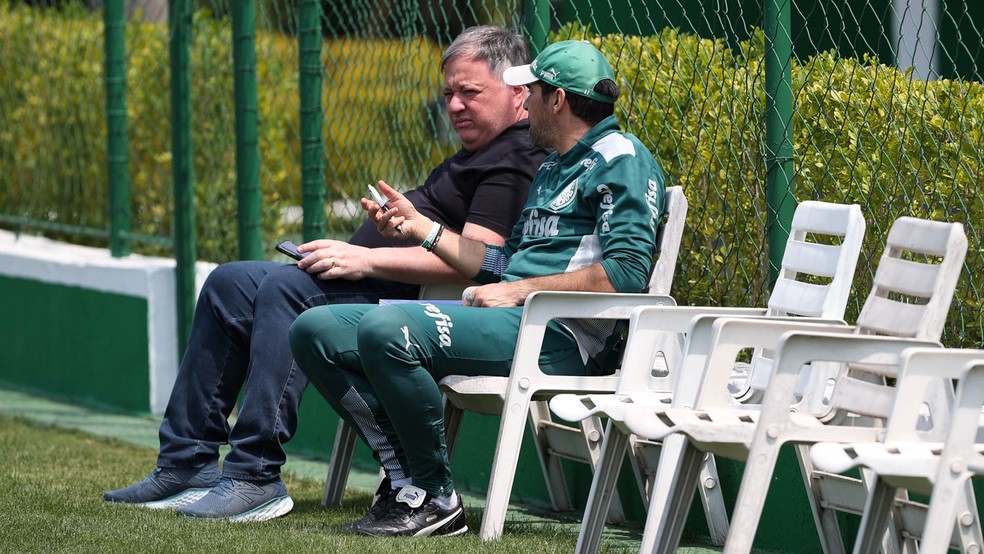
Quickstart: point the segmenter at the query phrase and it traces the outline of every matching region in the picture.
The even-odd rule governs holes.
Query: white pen
[[[369,184],[368,187],[371,195],[380,207],[383,212],[389,211],[386,205],[387,201],[372,184]],[[403,233],[401,225],[397,225],[396,228],[397,232],[402,234]]]

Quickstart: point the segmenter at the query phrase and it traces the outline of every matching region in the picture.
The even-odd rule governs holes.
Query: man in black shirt
[[[300,245],[299,250],[310,254],[294,265],[253,260],[222,264],[211,273],[200,294],[190,339],[160,429],[158,467],[146,478],[126,488],[105,493],[104,500],[153,508],[176,508],[185,515],[243,521],[262,521],[287,514],[294,505],[279,475],[286,456],[283,446],[296,431],[298,406],[308,382],[293,361],[288,342],[288,327],[302,311],[315,306],[345,303],[375,303],[381,298],[417,298],[420,284],[468,281],[416,242],[383,238],[368,221],[347,242],[324,239]],[[469,238],[492,244],[503,244],[524,205],[532,178],[547,152],[531,145],[525,109],[526,87],[510,87],[501,80],[505,68],[530,62],[524,39],[510,31],[488,26],[468,29],[449,46],[442,59],[445,105],[452,125],[463,147],[433,170],[422,186],[406,193],[420,212]],[[230,429],[227,418],[241,393],[237,423]],[[232,447],[218,471],[218,448],[226,442]]]

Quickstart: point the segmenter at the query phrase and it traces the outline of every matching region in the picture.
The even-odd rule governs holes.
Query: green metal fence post
[[[169,3],[171,91],[172,121],[172,157],[174,196],[174,227],[173,232],[176,263],[176,294],[179,355],[183,355],[189,337],[195,303],[195,265],[196,253],[195,206],[193,190],[194,176],[193,168],[190,88],[190,60],[189,47],[192,23],[191,0],[173,0]]]
[[[132,250],[131,240],[127,236],[131,229],[129,156],[126,94],[125,17],[123,0],[106,0],[104,7],[104,29],[107,142],[107,155],[108,183],[110,192],[109,221],[110,248],[112,256],[119,257],[130,254]]]
[[[238,214],[238,242],[240,259],[259,259],[263,258],[262,245],[261,193],[259,181],[258,112],[255,39],[255,2],[251,0],[237,0],[232,2],[233,28],[233,54],[235,69],[234,77],[236,122],[236,159]]]
[[[535,56],[546,46],[551,26],[550,19],[550,0],[526,0],[524,3],[524,22],[525,32],[528,39],[531,51],[531,55]]]
[[[321,59],[322,49],[321,19],[322,8],[319,0],[303,0],[298,5],[299,66],[300,123],[301,127],[302,199],[303,214],[302,231],[305,242],[323,237],[325,225],[324,204],[325,187],[324,148],[322,129],[324,117],[321,96],[323,83]]]
[[[767,238],[770,267],[769,283],[770,289],[777,279],[795,205],[792,183],[793,171],[793,149],[791,137],[792,101],[791,66],[792,54],[790,24],[790,0],[765,0],[764,13],[766,104],[766,160]]]

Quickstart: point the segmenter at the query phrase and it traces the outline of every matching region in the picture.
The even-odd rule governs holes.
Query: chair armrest
[[[984,363],[984,350],[942,348],[908,348],[902,354],[890,424],[886,442],[895,436],[894,430],[898,429],[903,433],[908,433],[917,429],[920,411],[915,408],[926,402],[930,414],[936,414],[951,407],[954,403],[953,381],[964,379],[970,363]],[[935,440],[941,442],[945,440],[946,425],[933,425],[931,430],[920,430],[923,440]],[[931,438],[925,438],[928,432]]]
[[[530,324],[545,324],[555,318],[582,318],[627,319],[632,310],[640,306],[675,306],[676,302],[671,296],[639,293],[614,293],[555,291],[540,291],[532,294],[526,299],[521,327]]]
[[[765,436],[758,436],[765,433],[771,441],[784,434],[789,429],[795,426],[789,412],[789,406],[796,402],[795,392],[800,370],[804,365],[815,361],[890,366],[898,366],[903,352],[910,347],[939,348],[943,345],[937,342],[909,338],[866,335],[845,335],[830,333],[816,333],[793,331],[784,335],[780,341],[777,349],[772,379],[764,394],[760,421],[770,421],[768,426],[760,425],[756,432],[757,440],[767,440]],[[873,406],[863,406],[872,402],[872,397],[859,398],[864,411]]]
[[[634,309],[629,319],[628,336],[615,393],[586,395],[564,394],[554,398],[551,402],[551,408],[561,417],[569,421],[579,421],[594,415],[604,413],[609,406],[624,408],[618,397],[650,391],[661,393],[666,397],[673,391],[681,373],[682,354],[681,349],[684,338],[694,319],[698,317],[710,319],[727,316],[757,317],[765,314],[766,308],[743,308],[700,306],[642,306]],[[661,350],[664,354],[669,374],[665,377],[653,377],[652,373],[655,357]],[[679,344],[670,345],[666,339],[667,332],[677,336]]]
[[[621,293],[605,293],[541,291],[530,295],[527,299],[521,321],[510,379],[516,380],[531,375],[543,374],[538,362],[547,324],[554,319],[563,318],[617,319],[628,320],[633,310],[640,306],[674,306],[676,301],[671,297],[663,295]]]
[[[980,474],[984,473],[984,459],[980,447],[980,429],[981,407],[984,403],[984,364],[977,362],[970,362],[965,365],[963,374],[958,383],[956,401],[944,450],[945,456],[962,456],[966,461],[965,471],[971,471]]]
[[[901,357],[899,377],[900,381],[910,376],[920,375],[957,380],[963,377],[967,370],[966,366],[969,362],[984,361],[984,350],[972,349],[944,348],[926,348],[912,347],[903,352]]]
[[[818,318],[788,317],[724,318],[705,318],[695,319],[690,333],[687,351],[688,365],[685,371],[700,374],[701,379],[688,379],[686,386],[680,386],[674,396],[675,406],[703,407],[733,404],[734,400],[728,389],[733,367],[741,351],[747,348],[758,348],[775,350],[783,335],[791,331],[826,332],[841,334],[853,333],[853,328],[842,321]]]
[[[667,333],[676,333],[681,339],[676,352],[668,352],[663,348],[670,374],[661,385],[664,390],[671,391],[675,388],[678,381],[686,343],[683,339],[688,336],[695,318],[708,322],[720,317],[762,317],[766,312],[766,308],[745,308],[698,306],[652,306],[636,308],[630,317],[628,332],[628,340],[625,348],[617,391],[630,391],[647,390],[655,384],[650,376],[656,354],[666,344],[660,340]]]

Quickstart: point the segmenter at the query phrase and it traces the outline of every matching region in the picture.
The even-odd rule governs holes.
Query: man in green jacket
[[[383,464],[387,476],[378,499],[367,516],[351,525],[358,532],[371,535],[455,535],[467,531],[459,494],[455,493],[445,446],[442,397],[436,382],[448,374],[509,375],[525,299],[538,290],[640,292],[647,283],[655,250],[655,231],[663,208],[664,178],[659,164],[636,137],[621,132],[613,113],[618,90],[612,68],[599,50],[584,41],[563,41],[545,48],[532,64],[507,68],[503,79],[510,85],[529,85],[527,103],[533,144],[554,149],[539,168],[520,219],[504,246],[489,245],[460,236],[417,212],[413,205],[393,189],[384,186],[388,210],[364,200],[363,206],[384,236],[397,236],[396,227],[464,275],[483,285],[468,290],[461,304],[403,303],[381,306],[353,305],[312,308],[300,316],[291,327],[290,343],[302,371],[376,453],[395,452],[403,464]],[[545,371],[568,374],[597,374],[606,370],[621,329],[615,323],[566,320],[549,325],[540,362]]]

